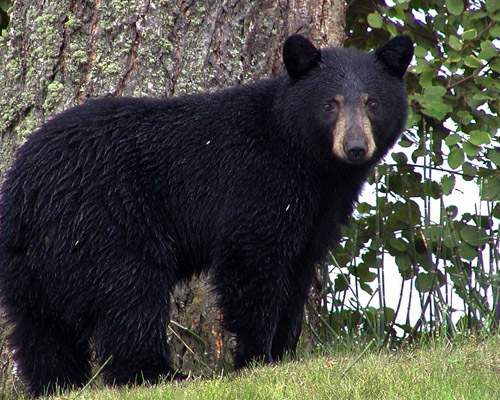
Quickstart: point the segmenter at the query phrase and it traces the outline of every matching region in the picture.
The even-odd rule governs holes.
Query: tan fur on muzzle
[[[339,105],[340,109],[335,126],[332,133],[333,137],[333,146],[332,151],[338,157],[348,162],[352,162],[346,152],[346,144],[350,141],[362,141],[366,147],[366,151],[363,158],[360,162],[368,160],[372,157],[376,149],[376,146],[373,134],[372,126],[366,110],[366,104],[368,99],[368,95],[363,93],[360,97],[359,102],[356,106],[346,106],[344,97],[340,95],[335,96],[335,99]]]

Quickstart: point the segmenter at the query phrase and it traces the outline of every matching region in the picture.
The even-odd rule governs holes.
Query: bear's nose
[[[349,140],[345,145],[344,150],[349,162],[354,163],[360,163],[365,160],[365,156],[367,152],[367,146],[364,140]]]

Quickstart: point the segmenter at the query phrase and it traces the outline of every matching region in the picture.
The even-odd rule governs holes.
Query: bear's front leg
[[[267,363],[273,362],[272,351],[273,341],[280,317],[280,311],[286,292],[287,282],[283,267],[275,264],[271,265],[268,260],[243,259],[233,255],[230,259],[231,263],[220,264],[213,269],[212,280],[218,294],[218,303],[223,315],[223,325],[230,332],[236,334],[236,346],[234,360],[235,368],[239,369],[248,365],[255,361]]]
[[[277,327],[272,346],[272,358],[276,361],[281,360],[286,353],[292,356],[294,356],[298,340],[300,336],[303,320],[304,312],[304,308],[314,276],[315,269],[313,263],[301,263],[299,267],[292,269],[288,280],[289,286],[285,299],[281,306],[280,317]]]

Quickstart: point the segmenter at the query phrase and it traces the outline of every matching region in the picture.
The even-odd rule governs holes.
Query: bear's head
[[[405,125],[408,109],[404,79],[404,75],[413,55],[413,43],[407,35],[400,35],[390,40],[372,52],[365,52],[353,49],[330,48],[318,49],[307,39],[299,35],[291,35],[285,43],[283,50],[283,59],[289,77],[285,97],[282,101],[288,105],[283,110],[290,126],[322,154],[350,164],[373,164],[379,161],[395,143],[403,130]]]

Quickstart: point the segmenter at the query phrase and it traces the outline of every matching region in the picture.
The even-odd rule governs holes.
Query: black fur
[[[208,270],[217,293],[226,328],[237,336],[235,364],[238,369],[258,356],[268,363],[295,349],[300,332],[304,305],[316,266],[339,236],[339,224],[347,221],[367,174],[396,141],[404,127],[408,105],[401,76],[411,57],[411,41],[386,44],[383,51],[367,53],[349,49],[325,49],[311,52],[313,45],[303,39],[287,57],[287,67],[294,64],[293,80],[287,75],[213,93],[166,99],[103,98],[63,112],[42,127],[21,147],[4,183],[0,201],[0,300],[13,328],[9,337],[20,373],[34,396],[54,389],[55,385],[80,386],[90,377],[90,338],[100,362],[107,362],[102,374],[109,385],[157,378],[172,373],[165,332],[169,319],[169,294],[177,281]],[[324,119],[323,102],[341,93],[349,103],[363,92],[376,96],[381,105],[371,121],[378,149],[372,160],[361,164],[347,164],[331,155],[334,121]],[[300,59],[302,48],[321,57],[306,68]]]
[[[283,61],[289,76],[293,79],[298,79],[305,73],[318,65],[321,59],[321,51],[315,48],[315,46],[308,40],[302,36],[297,34],[294,34],[287,39],[283,47]]]

